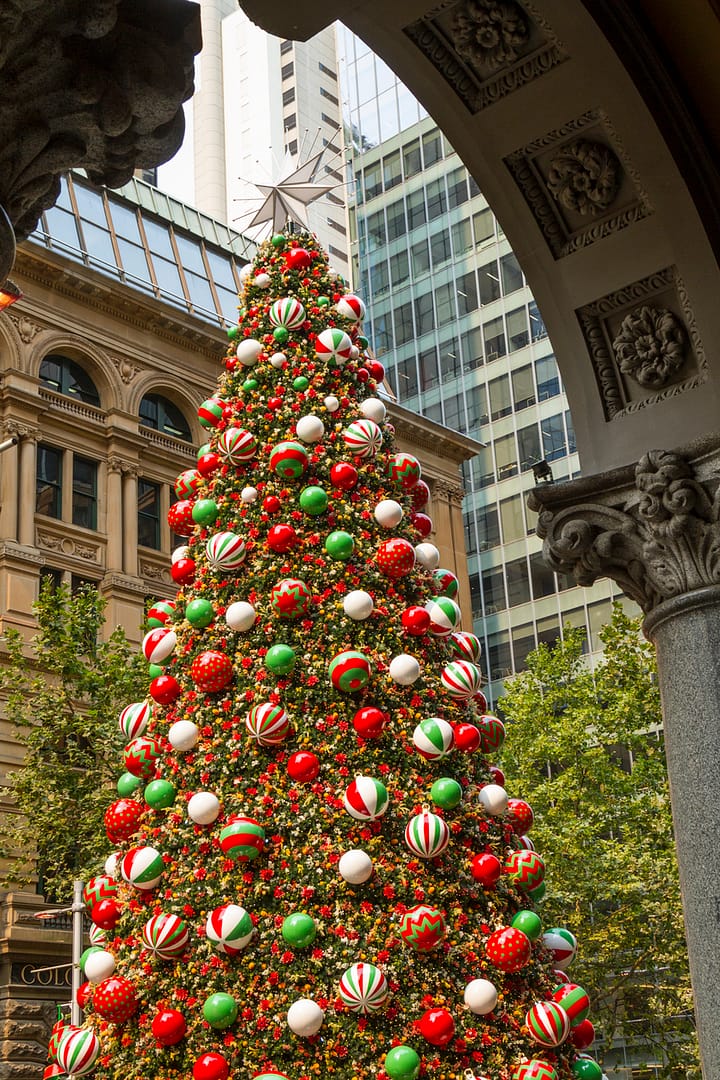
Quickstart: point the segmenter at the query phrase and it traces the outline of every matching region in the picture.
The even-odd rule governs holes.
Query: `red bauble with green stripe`
[[[290,730],[290,718],[283,708],[279,705],[266,702],[253,707],[246,718],[246,728],[251,737],[259,744],[265,746],[270,746],[279,744],[286,738]]]
[[[201,473],[196,469],[188,469],[179,474],[175,481],[174,490],[177,498],[182,500],[194,498],[197,492],[200,481],[202,478]]]
[[[143,927],[142,936],[145,946],[157,957],[164,960],[176,959],[184,953],[187,947],[189,939],[189,930],[186,922],[178,916],[173,914],[159,914],[150,918]]]
[[[227,403],[218,397],[213,397],[203,401],[198,410],[198,420],[203,428],[210,429],[216,428],[223,418],[223,413]]]
[[[456,575],[452,571],[442,568],[438,568],[432,572],[432,577],[435,590],[438,595],[454,598],[458,595],[459,589],[459,581]]]
[[[389,987],[386,977],[380,969],[372,964],[359,962],[354,964],[346,970],[340,980],[339,987],[339,995],[344,1004],[352,1011],[366,1015],[377,1011],[383,1007],[389,995]]]
[[[171,600],[162,600],[154,603],[148,610],[146,619],[148,628],[154,628],[164,626],[172,622],[176,608],[176,602]]]
[[[480,746],[481,753],[487,754],[492,753],[500,749],[504,743],[506,733],[504,725],[498,717],[487,714],[482,716],[475,722],[480,734],[481,739]]]
[[[397,452],[390,455],[386,467],[386,473],[390,480],[404,491],[410,491],[417,485],[421,477],[421,467],[418,459],[409,453]]]
[[[331,660],[328,669],[331,681],[335,688],[345,693],[353,693],[358,692],[366,686],[370,679],[371,669],[370,660],[362,653],[351,649],[340,653]]]
[[[416,557],[413,545],[403,538],[395,537],[381,543],[377,552],[377,561],[380,571],[391,580],[398,580],[408,575],[415,566]]]
[[[554,1067],[549,1063],[540,1059],[526,1059],[517,1066],[512,1075],[512,1080],[558,1080],[558,1074]]]
[[[275,584],[271,591],[271,605],[273,610],[280,618],[289,619],[301,618],[309,613],[312,601],[312,594],[308,585],[303,580],[286,578]]]
[[[157,764],[163,755],[163,748],[159,739],[151,736],[142,736],[131,741],[126,747],[124,753],[125,769],[133,775],[144,779],[148,779],[154,776]]]
[[[300,478],[307,469],[309,460],[307,452],[301,443],[291,440],[287,440],[276,445],[270,452],[269,465],[271,470],[282,479],[290,480]]]
[[[211,536],[206,542],[205,549],[208,563],[213,568],[224,571],[233,571],[239,569],[245,560],[247,554],[245,541],[236,533],[229,531],[222,531]]]
[[[575,1027],[584,1021],[588,1016],[590,1009],[590,1000],[586,991],[579,985],[572,983],[567,983],[559,986],[553,991],[552,999],[564,1009],[570,1019],[571,1027]]]
[[[464,659],[476,664],[480,662],[482,651],[482,644],[479,638],[470,632],[461,631],[449,634],[448,641],[454,659]]]
[[[504,869],[506,877],[525,892],[529,892],[543,883],[545,872],[545,866],[541,857],[537,852],[530,850],[518,850],[511,853],[506,860]]]
[[[258,449],[257,442],[253,434],[247,430],[235,427],[231,427],[222,432],[218,439],[218,452],[227,463],[234,465],[243,465],[255,457]]]
[[[84,1075],[93,1069],[97,1058],[100,1052],[100,1043],[92,1028],[79,1028],[69,1025],[58,1046],[57,1059],[58,1063],[66,1073],[76,1076]]]
[[[144,815],[144,808],[142,804],[132,799],[121,798],[110,804],[104,813],[104,824],[108,840],[113,844],[120,844],[127,840],[138,831],[142,819]]]
[[[443,914],[438,908],[425,904],[421,904],[413,907],[403,913],[400,923],[400,935],[403,941],[417,952],[427,952],[437,947],[445,938],[447,930],[446,924]]]
[[[570,1031],[570,1019],[563,1007],[554,1001],[541,1001],[534,1004],[527,1012],[525,1022],[527,1028],[533,1040],[541,1046],[547,1048],[554,1048],[562,1044],[567,1038]]]
[[[255,819],[240,815],[234,815],[228,823],[220,832],[220,845],[223,852],[230,858],[238,862],[246,862],[255,860],[263,849],[265,841],[265,830]]]
[[[526,934],[519,929],[509,926],[504,926],[493,932],[487,940],[485,947],[488,958],[493,965],[505,973],[512,973],[521,970],[530,961],[532,950],[532,944]]]
[[[291,297],[286,297],[277,300],[272,304],[268,313],[271,324],[277,327],[284,327],[289,330],[299,328],[305,320],[306,316],[305,310],[301,302]]]
[[[382,782],[374,778],[360,775],[346,787],[344,798],[344,806],[348,814],[357,820],[366,821],[373,821],[385,814],[389,803],[387,790]]]
[[[423,859],[432,859],[442,854],[448,846],[450,837],[449,829],[445,821],[438,815],[424,808],[421,813],[413,816],[408,823],[405,830],[405,842],[412,853]]]
[[[138,1007],[138,998],[134,983],[126,977],[113,975],[96,985],[92,994],[93,1010],[103,1019],[116,1024],[122,1024],[128,1021],[135,1013]]]
[[[448,754],[453,747],[454,739],[453,729],[449,722],[439,717],[430,717],[417,725],[413,733],[413,742],[420,755],[427,760],[438,760]]]
[[[99,875],[89,879],[83,890],[83,900],[87,908],[91,909],[103,900],[110,899],[115,899],[118,891],[118,884],[116,880],[108,875]]]

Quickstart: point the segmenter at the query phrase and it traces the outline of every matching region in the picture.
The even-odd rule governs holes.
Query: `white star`
[[[245,228],[249,229],[271,221],[273,232],[279,232],[289,220],[308,228],[305,207],[331,190],[336,185],[313,183],[311,179],[325,150],[321,151],[297,168],[292,162],[286,165],[279,179],[273,184],[254,184],[264,199],[261,205]]]

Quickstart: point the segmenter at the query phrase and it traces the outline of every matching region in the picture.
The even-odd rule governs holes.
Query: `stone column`
[[[544,558],[555,570],[572,575],[580,585],[589,585],[602,576],[610,576],[645,611],[644,632],[656,644],[669,778],[696,1019],[704,1076],[709,1080],[720,1077],[720,1040],[717,1035],[717,1019],[720,1014],[720,849],[717,839],[717,819],[720,803],[720,442],[716,436],[676,451],[651,451],[635,465],[563,484],[540,484],[529,496],[530,507],[539,512],[537,531],[544,540]]]
[[[17,541],[17,531],[19,480],[19,447],[17,443],[0,454],[0,540],[5,541]],[[21,433],[19,429],[21,426],[12,421],[4,423],[3,438],[20,437]]]
[[[137,468],[129,463],[123,463],[122,470],[122,478],[123,572],[135,578],[138,572],[137,559],[138,536],[137,521]]]
[[[35,545],[34,526],[36,487],[36,443],[37,433],[28,430],[21,437],[19,448],[19,473],[18,540],[21,545],[30,547]]]
[[[106,508],[105,506],[107,543],[106,569],[111,572],[116,571],[121,571],[123,567],[123,540],[125,525],[122,484],[122,472],[123,464],[122,460],[116,457],[109,457],[107,465]]]

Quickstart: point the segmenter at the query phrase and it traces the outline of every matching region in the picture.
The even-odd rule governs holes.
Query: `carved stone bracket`
[[[543,556],[555,571],[574,577],[577,583],[586,587],[602,576],[609,576],[648,614],[661,602],[709,586],[720,584],[720,447],[700,445],[684,451],[654,450],[643,456],[636,465],[561,485],[540,485],[530,493],[529,506],[539,513],[536,532],[543,538]]]

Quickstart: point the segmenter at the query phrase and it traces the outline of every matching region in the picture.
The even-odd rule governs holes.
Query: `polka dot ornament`
[[[214,650],[208,650],[199,654],[192,662],[190,672],[195,688],[203,692],[212,693],[220,691],[229,684],[233,677],[233,667],[231,658],[227,654]]]
[[[92,996],[93,1009],[100,1017],[112,1023],[121,1024],[127,1022],[138,1009],[138,1000],[135,986],[132,981],[124,977],[114,975],[99,983],[94,989]]]
[[[493,965],[504,972],[511,973],[518,971],[527,964],[531,956],[532,946],[530,940],[524,932],[516,928],[507,926],[500,928],[492,933],[487,940],[485,947],[488,958]]]

